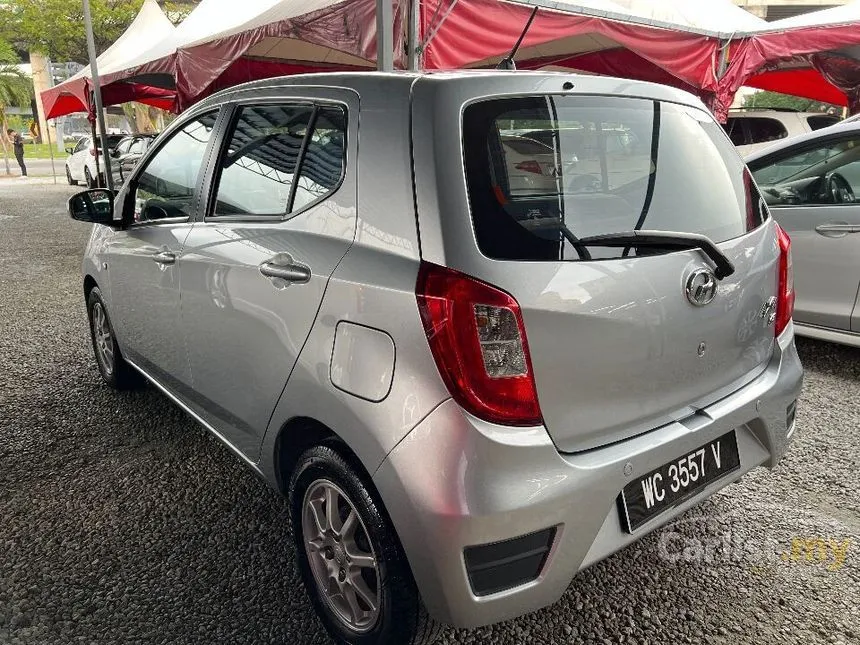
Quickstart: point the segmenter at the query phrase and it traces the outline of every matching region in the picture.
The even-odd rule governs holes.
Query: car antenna
[[[511,52],[499,62],[496,68],[500,70],[516,70],[516,66],[514,58],[523,40],[531,26],[534,19],[538,11],[538,7],[535,6],[532,11],[526,24]]]

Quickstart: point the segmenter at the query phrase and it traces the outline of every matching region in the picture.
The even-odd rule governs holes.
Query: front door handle
[[[848,234],[860,232],[860,225],[843,224],[839,223],[832,224],[826,224],[820,225],[815,228],[816,232],[826,237],[843,237]]]
[[[301,284],[309,282],[312,274],[310,268],[296,262],[287,254],[279,254],[270,260],[260,265],[259,269],[261,274],[269,278],[279,279],[289,283],[294,283]]]
[[[167,251],[160,251],[162,252],[155,253],[152,257],[153,261],[160,264],[166,265],[170,265],[174,264],[176,260],[176,256],[173,252]]]

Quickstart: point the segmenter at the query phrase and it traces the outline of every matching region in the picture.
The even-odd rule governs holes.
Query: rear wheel
[[[67,180],[68,184],[74,186],[78,184],[78,181],[72,178],[70,170],[68,166],[65,167],[65,168]]]
[[[440,627],[429,616],[423,606],[404,553],[392,525],[376,493],[352,465],[330,446],[318,446],[308,450],[300,457],[290,482],[289,496],[297,560],[307,592],[325,627],[336,643],[354,645],[381,645],[385,643],[408,645],[431,644],[437,639]]]
[[[107,310],[98,287],[93,287],[88,296],[87,305],[93,349],[98,367],[102,377],[107,384],[116,389],[131,389],[141,384],[142,380],[139,374],[125,361],[118,347]]]
[[[90,189],[95,188],[95,183],[88,167],[85,167],[84,171],[85,179],[86,186]]]

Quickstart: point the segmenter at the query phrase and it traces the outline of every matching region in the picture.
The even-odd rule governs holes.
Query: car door
[[[799,323],[849,331],[859,331],[857,321],[851,324],[860,285],[860,204],[856,200],[860,199],[860,133],[855,132],[804,144],[751,163],[752,172],[762,189],[774,217],[792,238],[794,278],[797,293],[794,318]]]
[[[78,141],[69,160],[69,166],[73,179],[81,182],[84,178],[84,168],[86,160],[86,156],[90,154],[91,140],[89,137],[84,137]]]
[[[111,173],[115,187],[119,186],[122,182],[121,175],[119,171],[120,161],[129,151],[134,140],[133,138],[129,137],[119,142],[112,154],[111,167]]]
[[[316,98],[281,102],[246,103],[236,106],[212,180],[210,203],[204,221],[195,225],[186,240],[181,270],[182,292],[182,323],[193,376],[197,412],[246,457],[256,459],[267,424],[316,317],[328,280],[354,239],[356,222],[355,139],[357,124],[347,114],[357,114],[357,99],[351,92],[332,90]],[[351,127],[349,155],[346,144],[346,121]]]
[[[193,215],[199,203],[199,186],[218,114],[217,110],[203,113],[180,124],[149,158],[117,197],[127,228],[113,237],[107,249],[111,287],[111,317],[122,350],[126,357],[159,381],[182,396],[192,381],[180,330],[179,269],[182,263],[183,244],[193,223]]]

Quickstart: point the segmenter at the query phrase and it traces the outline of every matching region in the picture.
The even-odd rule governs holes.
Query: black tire
[[[67,165],[65,169],[66,171],[66,176],[68,184],[74,186],[78,185],[78,181],[73,179],[71,175],[70,170],[68,166]]]
[[[85,179],[85,183],[88,189],[92,189],[96,187],[88,167],[85,167],[84,172]]]
[[[359,467],[354,466],[331,446],[321,445],[307,450],[299,459],[289,484],[289,500],[297,560],[306,590],[317,613],[329,634],[338,645],[429,645],[438,639],[442,627],[429,616],[423,605],[403,549],[379,496],[372,485],[368,485]],[[372,628],[362,633],[352,630],[332,610],[317,583],[310,565],[303,530],[302,516],[306,494],[309,488],[321,480],[332,482],[346,494],[361,520],[378,563],[379,575],[380,610]]]
[[[87,299],[87,310],[94,356],[100,373],[105,382],[114,389],[121,390],[134,389],[142,384],[143,380],[139,373],[125,361],[117,344],[108,312],[98,287],[92,287]],[[100,309],[104,316],[104,321],[110,333],[109,343],[112,350],[112,365],[108,365],[103,353],[101,352],[97,338],[97,330],[99,314],[95,312]]]

